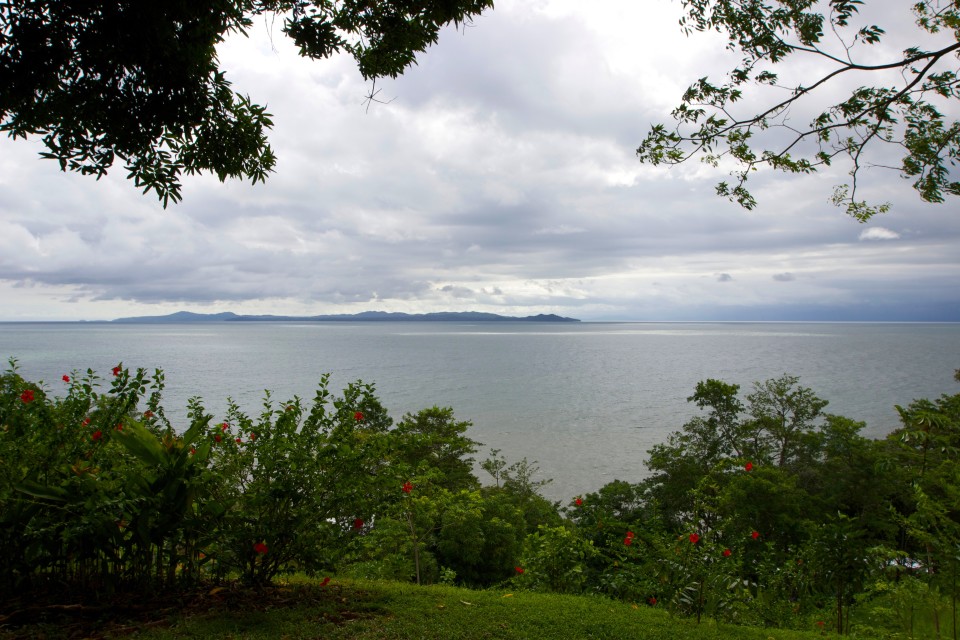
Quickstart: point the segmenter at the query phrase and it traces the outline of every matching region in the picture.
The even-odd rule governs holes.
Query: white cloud
[[[871,227],[861,232],[858,236],[859,240],[893,240],[902,238],[900,234],[884,227]]]

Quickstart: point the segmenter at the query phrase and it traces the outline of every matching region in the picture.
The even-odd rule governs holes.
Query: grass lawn
[[[229,639],[435,639],[439,640],[599,638],[633,640],[706,640],[715,639],[782,640],[824,637],[815,631],[799,632],[742,627],[676,618],[655,607],[634,605],[599,598],[496,591],[476,591],[442,586],[420,587],[402,583],[335,580],[325,587],[306,581],[281,584],[259,592],[233,586],[188,594],[172,605],[169,600],[155,603],[119,603],[115,606],[92,606],[69,610],[54,608],[31,610],[29,620],[21,614],[19,627],[0,623],[0,638],[40,637],[67,638],[132,637],[155,640],[178,638]]]

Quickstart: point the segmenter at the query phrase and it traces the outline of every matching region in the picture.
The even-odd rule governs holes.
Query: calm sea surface
[[[457,418],[474,422],[469,436],[485,444],[477,458],[482,459],[489,448],[499,448],[511,462],[524,457],[538,461],[544,476],[554,479],[545,492],[550,498],[565,500],[616,479],[636,481],[644,477],[646,452],[697,412],[686,400],[698,381],[711,377],[739,384],[748,392],[752,382],[791,373],[829,402],[828,411],[867,422],[866,436],[881,437],[898,425],[894,405],[960,391],[952,372],[960,366],[960,324],[884,324],[678,323],[482,324],[404,323],[238,323],[188,324],[0,323],[0,357],[17,359],[23,377],[44,381],[54,394],[64,393],[61,375],[90,367],[108,378],[113,366],[161,368],[167,373],[166,408],[169,416],[182,423],[187,398],[199,394],[215,417],[223,414],[228,396],[252,413],[257,413],[265,388],[281,401],[297,395],[309,400],[321,373],[330,372],[335,389],[357,379],[376,385],[379,397],[396,421],[405,413],[434,405],[453,407]]]

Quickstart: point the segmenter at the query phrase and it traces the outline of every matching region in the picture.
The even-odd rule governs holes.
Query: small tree
[[[476,488],[479,483],[473,472],[473,455],[480,444],[465,435],[472,422],[455,420],[452,408],[440,408],[435,406],[413,414],[407,413],[397,424],[391,438],[395,461],[406,465],[416,474],[432,469],[441,475],[433,481],[451,491]]]

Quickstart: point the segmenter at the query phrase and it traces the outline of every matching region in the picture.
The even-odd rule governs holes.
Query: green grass
[[[322,590],[293,583],[279,592],[288,594],[285,601],[258,602],[255,597],[174,616],[167,627],[146,629],[135,636],[147,640],[168,640],[173,638],[272,639],[435,639],[439,640],[508,639],[554,640],[559,638],[653,640],[785,640],[823,637],[817,633],[738,627],[706,621],[697,626],[696,621],[671,617],[666,611],[599,598],[496,591],[477,591],[441,586],[419,587],[413,585],[387,582],[337,581]]]

